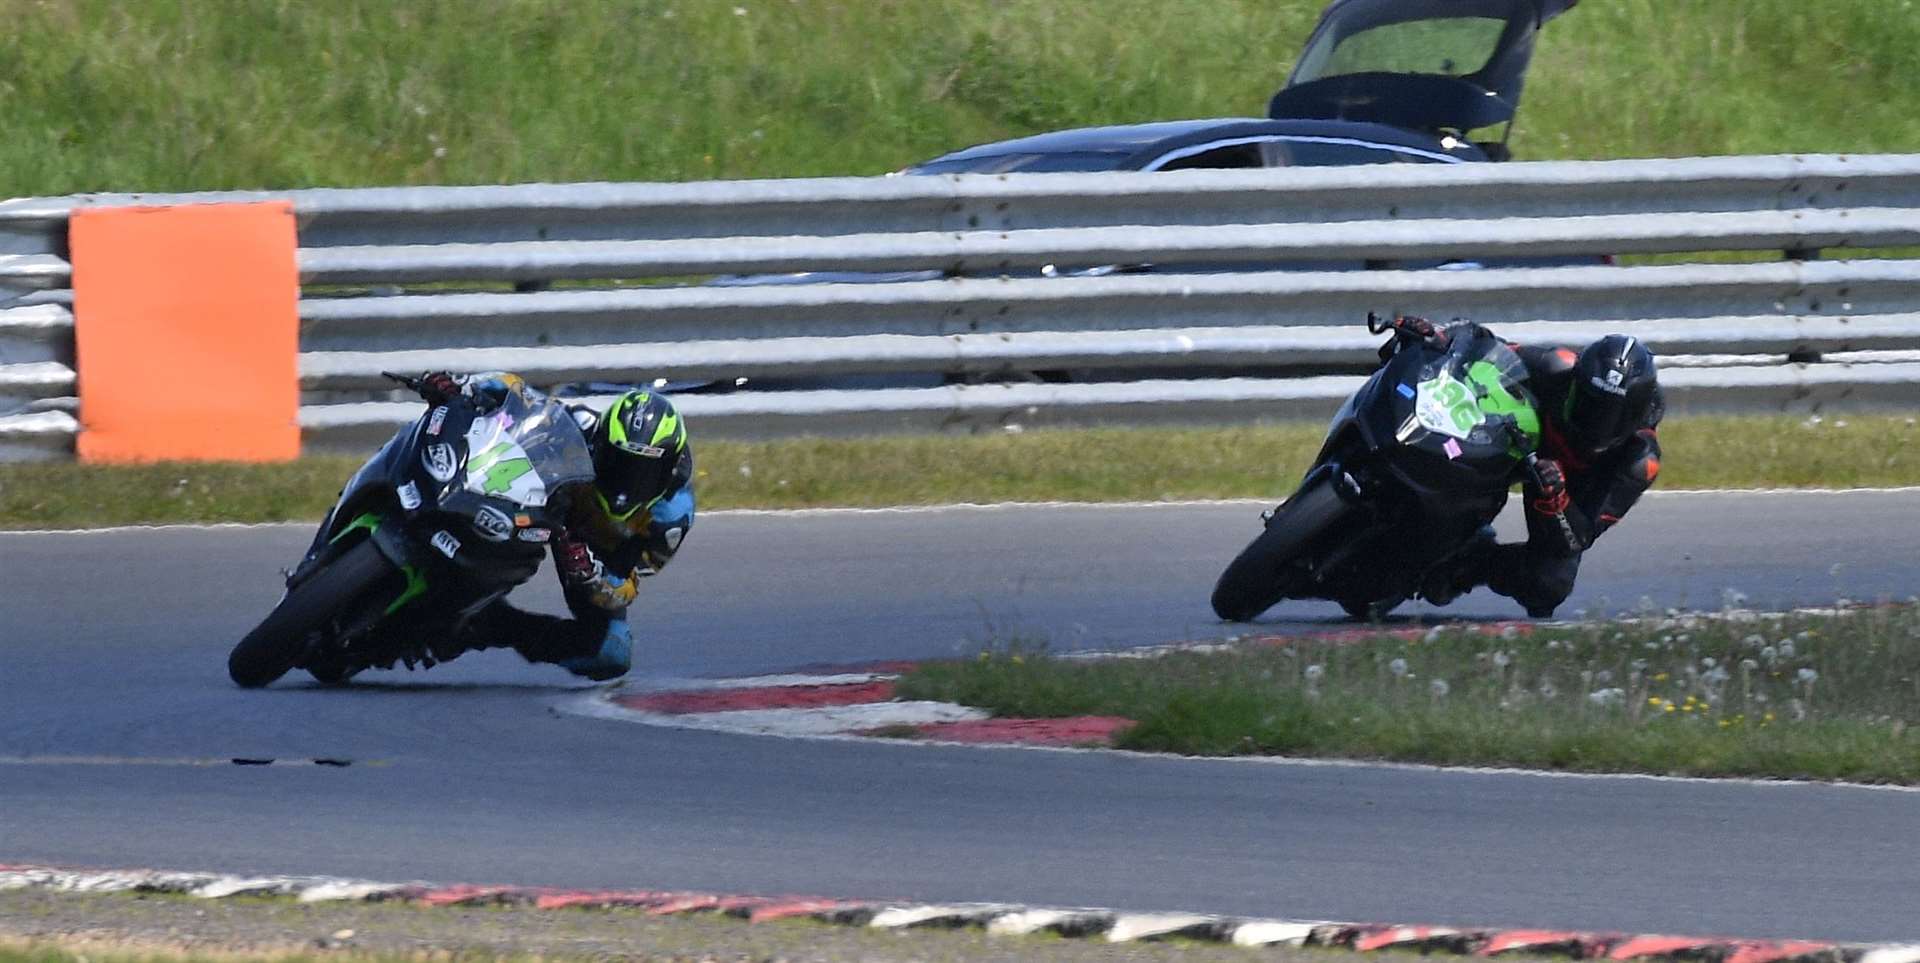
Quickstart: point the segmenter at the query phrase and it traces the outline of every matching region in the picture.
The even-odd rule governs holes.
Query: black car
[[[1227,118],[1160,122],[1067,130],[971,147],[908,168],[902,173],[921,174],[1205,169],[1405,163],[1463,163],[1507,159],[1506,145],[1539,29],[1578,0],[1334,0],[1326,9],[1287,82],[1270,100],[1267,118]],[[1473,142],[1472,132],[1502,126],[1499,140]]]

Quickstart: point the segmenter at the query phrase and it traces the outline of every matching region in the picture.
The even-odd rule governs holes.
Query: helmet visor
[[[613,444],[602,444],[595,454],[596,485],[606,499],[608,507],[614,514],[623,517],[651,503],[664,492],[671,478],[673,460],[672,453],[655,449],[659,454],[645,454],[627,451]]]
[[[1597,454],[1613,447],[1634,431],[1637,426],[1632,406],[1625,396],[1583,387],[1577,391],[1568,426],[1576,444],[1590,454]]]

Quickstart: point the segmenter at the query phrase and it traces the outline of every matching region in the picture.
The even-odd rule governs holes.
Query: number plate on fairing
[[[1419,383],[1416,394],[1415,415],[1421,426],[1431,431],[1461,440],[1467,439],[1473,430],[1484,422],[1485,418],[1472,387],[1452,377],[1451,372],[1443,369],[1435,377]]]

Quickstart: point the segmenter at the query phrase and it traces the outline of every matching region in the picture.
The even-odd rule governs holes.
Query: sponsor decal
[[[436,481],[445,482],[450,480],[456,472],[456,465],[453,447],[449,444],[442,442],[428,446],[422,453],[422,461],[425,468]]]
[[[533,543],[547,543],[551,537],[551,530],[544,528],[522,528],[517,533],[518,538],[523,541]]]
[[[1606,393],[1614,395],[1625,395],[1628,391],[1622,386],[1623,372],[1616,370],[1611,370],[1606,373],[1604,380],[1598,376],[1590,378],[1591,384],[1596,388]]]
[[[514,518],[514,523],[517,528],[525,528],[532,525],[532,519],[530,515],[524,514],[516,514]]]
[[[443,427],[448,411],[446,406],[435,407],[430,415],[425,432],[431,436],[439,435]]]
[[[1410,399],[1416,397],[1416,392],[1413,387],[1405,383],[1401,383],[1396,386],[1397,391],[1403,396]]]
[[[422,497],[415,482],[410,481],[397,487],[396,492],[403,509],[407,511],[414,511],[422,505]]]
[[[1450,438],[1443,444],[1443,449],[1446,453],[1449,459],[1457,459],[1461,456],[1463,449],[1457,440]]]
[[[478,510],[473,519],[474,528],[484,537],[492,541],[504,541],[512,534],[513,520],[502,511],[491,506],[483,505]]]
[[[666,450],[662,447],[646,444],[621,443],[617,447],[628,452],[651,458],[658,458],[664,456]]]
[[[461,547],[460,541],[444,529],[435,533],[430,540],[432,546],[450,559],[454,557]]]

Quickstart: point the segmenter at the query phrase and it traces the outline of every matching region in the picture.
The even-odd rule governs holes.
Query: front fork
[[[1373,507],[1366,485],[1337,461],[1326,461],[1312,468],[1303,479],[1296,492],[1304,490],[1325,476],[1335,492],[1344,502],[1369,508]],[[1270,527],[1275,519],[1294,499],[1290,498],[1277,507],[1262,512],[1263,527]]]

